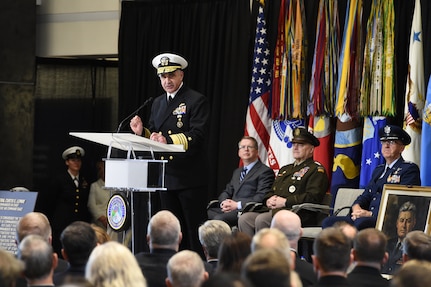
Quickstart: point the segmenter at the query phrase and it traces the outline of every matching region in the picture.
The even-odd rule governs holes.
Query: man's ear
[[[165,279],[165,283],[167,287],[172,287],[172,283],[170,281],[168,277]]]
[[[63,248],[61,250],[61,254],[64,259],[64,260],[68,261],[68,257],[67,254]]]
[[[387,252],[386,251],[382,260],[382,264],[386,264],[388,261],[389,257],[389,253]],[[404,259],[404,253],[403,255],[403,261]]]
[[[315,255],[311,255],[312,260],[313,268],[316,274],[318,274],[318,272],[320,269],[320,265],[318,260],[316,256]]]
[[[351,256],[353,261],[357,261],[357,253],[355,249],[352,249],[351,252]]]
[[[402,259],[403,263],[407,262],[409,260],[409,256],[407,254],[403,253],[402,255]]]
[[[57,253],[54,252],[52,256],[53,256],[52,270],[55,270],[57,268],[58,264],[58,257]]]

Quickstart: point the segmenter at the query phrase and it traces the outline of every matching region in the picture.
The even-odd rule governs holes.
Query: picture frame
[[[431,207],[431,187],[417,186],[395,185],[391,184],[389,185],[384,185],[379,211],[376,224],[376,228],[384,233],[389,238],[397,237],[397,231],[396,224],[400,207],[407,202],[411,202],[416,208],[416,222],[412,228],[412,230],[420,230],[430,235]]]

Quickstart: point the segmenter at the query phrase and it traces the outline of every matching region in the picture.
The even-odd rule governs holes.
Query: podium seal
[[[123,195],[119,194],[115,194],[111,196],[111,197],[108,203],[107,210],[107,217],[109,226],[115,231],[122,231],[128,228],[130,214],[129,205],[127,199]]]

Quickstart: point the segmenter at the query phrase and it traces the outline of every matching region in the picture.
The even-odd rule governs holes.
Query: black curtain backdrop
[[[162,52],[175,52],[183,55],[190,62],[185,74],[185,83],[208,97],[211,107],[211,124],[208,141],[210,168],[208,172],[210,186],[209,199],[215,198],[228,181],[234,168],[238,166],[236,146],[237,142],[243,134],[249,91],[257,8],[255,0],[250,11],[249,0],[145,0],[141,1],[123,1],[119,37],[119,82],[120,88],[119,115],[120,119],[134,110],[148,98],[156,96],[162,93],[159,81],[151,64],[152,57]],[[397,79],[396,83],[397,115],[392,121],[401,125],[403,116],[410,30],[415,0],[395,0],[395,44]],[[310,78],[319,0],[304,0],[307,23],[308,49],[308,60],[307,79]],[[431,1],[421,0],[422,10],[425,74],[425,79],[427,84],[431,70],[431,60],[428,35],[431,31]],[[266,1],[266,15],[270,47],[275,47],[280,0]],[[340,28],[343,29],[347,0],[339,0]],[[371,6],[371,0],[364,0],[363,29],[365,29]],[[143,118],[148,120],[149,108],[140,113]]]
[[[123,1],[119,37],[119,83],[120,87],[119,118],[125,117],[148,98],[158,96],[163,92],[159,80],[151,63],[152,58],[162,52],[174,52],[183,55],[190,63],[185,72],[185,84],[207,96],[211,107],[210,126],[208,144],[210,167],[208,171],[209,183],[209,198],[214,198],[228,181],[234,168],[238,166],[237,143],[244,131],[244,122],[248,99],[250,82],[252,49],[254,38],[254,20],[250,13],[249,0],[223,0],[213,1],[191,0],[183,1],[173,0]],[[140,114],[147,121],[149,114],[149,107]]]

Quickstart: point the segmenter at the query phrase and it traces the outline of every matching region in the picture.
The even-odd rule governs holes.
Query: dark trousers
[[[208,198],[207,193],[207,187],[197,187],[189,189],[160,191],[161,205],[162,209],[168,210],[175,214],[180,221],[183,238],[180,247],[181,250],[188,249],[198,252],[202,256],[204,256],[202,247],[198,238],[198,227],[207,220],[206,206]]]
[[[359,218],[354,221],[352,220],[350,216],[332,216],[325,218],[322,223],[322,228],[326,228],[332,226],[337,222],[342,221],[346,222],[354,226],[359,230],[365,229],[368,228],[374,228],[376,224],[376,218],[372,217],[365,217]]]

